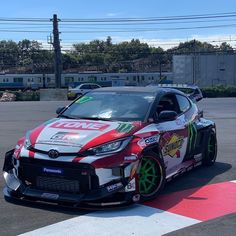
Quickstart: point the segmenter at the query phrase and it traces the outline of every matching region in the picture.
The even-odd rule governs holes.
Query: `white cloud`
[[[203,42],[207,42],[212,44],[215,45],[219,45],[223,42],[225,42],[229,43],[232,47],[236,47],[236,35],[226,35],[223,34],[219,35],[207,35],[209,36],[201,35],[191,35],[190,37],[186,38],[145,38],[139,37],[140,41],[149,45],[153,47],[161,47],[165,50],[179,45],[179,43],[189,41],[195,39]],[[80,41],[74,40],[69,42],[65,40],[64,42],[62,39],[61,43],[62,49],[69,49],[71,48],[73,43],[82,43],[80,42],[86,43],[90,42],[92,40],[97,39],[102,40],[106,40],[107,37],[92,37],[94,38],[83,40],[78,40]],[[115,43],[119,43],[125,41],[130,41],[134,38],[130,37],[113,36],[112,38],[112,42]],[[50,47],[46,40],[37,40],[37,41],[42,43],[44,49],[49,49]],[[53,49],[52,45],[51,48]]]
[[[106,16],[109,17],[113,17],[118,16],[122,14],[121,12],[109,12],[111,13],[107,13]]]

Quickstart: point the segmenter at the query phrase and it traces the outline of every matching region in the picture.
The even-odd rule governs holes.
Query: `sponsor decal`
[[[131,156],[126,156],[124,157],[124,161],[135,161],[137,159],[137,155],[129,155]]]
[[[68,132],[58,132],[52,136],[49,140],[40,140],[36,142],[39,144],[52,144],[57,145],[55,144],[61,145],[65,144],[78,147],[82,147],[82,145],[78,143],[78,138],[79,140],[80,136],[78,133]]]
[[[138,145],[142,147],[146,147],[147,146],[158,142],[160,137],[159,135],[155,135],[147,138],[142,138],[142,139],[138,141]]]
[[[88,96],[84,96],[82,97],[75,102],[81,104],[94,100],[93,99],[93,97]]]
[[[180,150],[182,146],[184,141],[184,137],[176,134],[171,135],[171,137],[168,133],[167,135],[163,135],[166,136],[163,138],[167,141],[163,147],[163,154],[164,156],[168,155],[173,158],[174,157],[180,158]]]
[[[134,125],[127,123],[120,123],[118,127],[115,129],[120,133],[128,133],[132,131],[135,127]]]
[[[43,171],[44,173],[55,174],[63,174],[64,170],[63,172],[63,169],[59,168],[45,167],[43,167]]]
[[[136,190],[136,186],[135,179],[134,177],[128,184],[125,188],[125,192],[135,191]]]
[[[123,185],[122,183],[117,183],[112,185],[111,185],[107,187],[107,191],[110,192],[114,191],[124,186]]]
[[[53,128],[64,129],[83,130],[96,130],[101,131],[109,127],[111,125],[98,122],[78,121],[60,121],[56,122],[49,127]]]
[[[188,135],[189,139],[188,146],[188,152],[190,152],[194,151],[196,145],[197,137],[197,130],[194,124],[195,123],[190,122],[188,126]]]
[[[51,140],[62,141],[72,141],[77,140],[79,139],[79,135],[78,133],[66,132],[59,132],[57,133],[50,138]]]

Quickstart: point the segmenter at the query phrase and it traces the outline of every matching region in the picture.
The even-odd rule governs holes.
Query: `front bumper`
[[[77,94],[72,92],[68,92],[67,94],[67,98],[70,100],[75,99],[77,96]]]
[[[22,176],[21,171],[21,167],[16,171],[14,164],[11,160],[12,160],[12,152],[8,152],[6,155],[5,160],[3,171],[4,178],[6,182],[6,186],[4,190],[5,198],[10,198],[24,200],[42,201],[62,204],[64,203],[69,204],[80,207],[85,205],[93,207],[107,207],[111,206],[125,205],[129,204],[133,202],[133,196],[135,196],[135,191],[125,191],[125,189],[128,184],[128,178],[122,178],[118,180],[109,182],[102,186],[98,186],[94,188],[87,190],[81,193],[77,193],[58,191],[54,191],[51,189],[41,189],[34,185],[30,184],[27,185],[28,180],[30,180],[27,174],[27,169],[24,165],[24,178],[27,178],[27,180],[18,177],[19,175]],[[31,166],[32,170],[31,176],[38,174],[36,169]]]

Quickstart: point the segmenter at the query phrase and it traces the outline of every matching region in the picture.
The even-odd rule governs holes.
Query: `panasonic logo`
[[[58,174],[62,174],[63,172],[63,170],[62,169],[58,169],[54,168],[56,169],[52,168],[44,167],[43,170],[44,173],[49,173]]]

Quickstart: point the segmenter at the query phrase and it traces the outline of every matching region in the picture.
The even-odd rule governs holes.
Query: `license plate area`
[[[36,184],[37,188],[43,190],[59,192],[72,193],[79,193],[80,191],[80,185],[78,180],[72,180],[60,178],[53,177],[39,176],[36,179]]]

